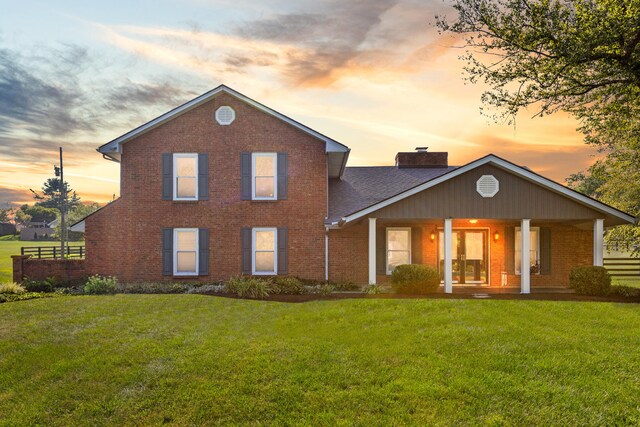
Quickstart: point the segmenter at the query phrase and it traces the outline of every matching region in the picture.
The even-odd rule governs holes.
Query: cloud
[[[435,15],[451,7],[435,1],[397,0],[372,0],[340,1],[333,0],[306,4],[305,13],[295,12],[274,14],[265,18],[246,20],[240,23],[231,23],[227,30],[205,30],[203,25],[197,24],[186,30],[160,27],[93,25],[107,41],[134,54],[189,71],[197,71],[218,77],[225,75],[256,73],[265,74],[289,86],[316,87],[332,87],[343,79],[354,76],[372,79],[394,79],[399,74],[420,72],[438,57],[444,54],[453,42],[451,37],[439,38],[433,23]]]
[[[28,189],[16,189],[12,188],[0,187],[0,208],[6,208],[13,207],[29,202],[33,202],[33,196]]]
[[[74,73],[71,66],[81,67],[87,59],[86,50],[77,46],[69,46],[57,55],[54,67],[48,67],[46,79],[37,75],[38,66],[24,64],[22,56],[8,49],[0,49],[0,132],[5,133],[12,128],[17,126],[36,134],[63,136],[75,130],[94,130],[94,122],[83,120],[77,110],[84,106],[84,94]],[[43,57],[40,62],[46,61]]]

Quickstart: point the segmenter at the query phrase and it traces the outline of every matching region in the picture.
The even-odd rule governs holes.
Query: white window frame
[[[278,255],[278,241],[277,228],[273,227],[260,227],[256,228],[252,228],[252,262],[251,260],[252,268],[252,275],[277,275]],[[273,232],[274,236],[274,266],[273,271],[265,272],[257,272],[255,267],[256,253],[256,232],[260,232],[262,231],[269,231]],[[259,251],[262,252],[269,252],[267,251]]]
[[[278,178],[277,174],[278,168],[277,157],[277,153],[252,153],[252,168],[251,172],[252,200],[277,200],[278,198],[277,190],[278,184]],[[274,169],[273,173],[274,181],[274,193],[273,197],[262,197],[256,196],[256,159],[259,157],[272,157],[273,159]]]
[[[412,264],[412,236],[411,227],[387,227],[385,233],[385,256],[386,274],[391,276],[392,272],[389,267],[389,250],[388,246],[389,238],[389,231],[394,231],[403,230],[408,231],[409,237],[409,243],[408,247],[409,257],[409,264]],[[406,252],[404,251],[394,251],[395,252]]]
[[[173,200],[182,201],[189,201],[198,200],[199,195],[198,192],[199,183],[198,182],[198,176],[199,172],[198,167],[198,153],[173,153],[173,169],[172,178],[173,196]],[[177,158],[195,158],[195,197],[178,197],[178,191],[177,180],[179,177],[177,174]]]
[[[199,228],[173,228],[173,276],[195,276],[199,275]],[[196,239],[195,240],[196,243],[195,248],[195,272],[178,272],[177,257],[178,250],[177,237],[178,232],[195,232]]]
[[[520,232],[522,240],[521,227],[515,227],[514,236],[514,272],[517,276],[521,275],[521,271],[519,272],[516,270],[521,267],[517,261],[517,253],[519,250],[517,243],[517,233]],[[541,261],[540,258],[540,227],[530,227],[530,233],[536,231],[537,233],[537,239],[536,252],[537,258],[536,260],[539,266]],[[539,268],[537,273],[533,273],[536,275],[541,275],[540,268]]]

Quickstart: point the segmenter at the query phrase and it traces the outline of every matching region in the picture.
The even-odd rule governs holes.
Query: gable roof
[[[490,164],[510,172],[524,179],[537,184],[593,209],[620,219],[624,222],[634,224],[637,220],[632,216],[619,210],[542,176],[526,168],[514,164],[493,154],[486,156],[471,162],[463,166],[444,171],[432,177],[421,183],[380,200],[347,212],[350,208],[346,204],[344,213],[337,212],[341,209],[334,209],[334,215],[330,217],[329,225],[336,226],[354,221],[380,209],[416,194],[485,164]],[[345,194],[339,194],[346,190],[338,188],[336,206],[341,206],[340,200],[346,198]],[[366,184],[371,186],[365,193],[376,194],[375,179]],[[330,193],[330,204],[334,195]]]
[[[226,93],[269,115],[273,116],[318,139],[325,143],[325,150],[330,156],[330,160],[335,163],[333,176],[340,176],[344,170],[350,150],[347,146],[312,129],[291,118],[272,109],[248,97],[225,85],[221,85],[161,115],[150,121],[99,147],[97,151],[103,154],[103,157],[119,162],[122,151],[121,145],[169,121],[210,100],[221,93]]]
[[[394,166],[372,166],[370,167],[347,167],[341,179],[332,179],[329,183],[329,213],[328,222],[336,222],[348,215],[378,203],[455,169],[456,167],[430,168],[398,168]]]

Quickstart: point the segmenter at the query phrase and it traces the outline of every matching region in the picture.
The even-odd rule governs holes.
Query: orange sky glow
[[[107,202],[119,194],[119,165],[101,158],[95,148],[209,89],[223,83],[351,147],[350,166],[393,164],[395,152],[412,150],[417,146],[429,146],[431,151],[448,151],[450,164],[461,165],[491,152],[560,182],[591,164],[595,153],[576,131],[577,121],[563,113],[532,119],[535,111],[521,113],[515,126],[495,123],[480,113],[482,86],[464,83],[459,38],[439,34],[433,25],[435,14],[452,13],[446,2],[376,0],[369,2],[315,2],[302,11],[286,2],[268,1],[258,8],[249,1],[204,3],[190,0],[194,15],[171,18],[171,7],[155,19],[126,20],[115,12],[99,17],[85,10],[75,10],[62,1],[58,11],[52,4],[39,13],[51,14],[66,30],[39,29],[42,39],[54,39],[53,46],[35,48],[38,37],[18,28],[21,19],[27,19],[30,2],[13,6],[12,13],[0,20],[0,80],[3,74],[16,93],[0,94],[0,207],[33,201],[29,189],[38,189],[52,173],[59,144],[65,149],[65,176],[84,201]],[[42,106],[15,104],[28,87],[26,73],[59,91],[51,105],[70,111],[60,118]],[[208,13],[217,18],[204,22],[197,21]],[[74,39],[74,50],[70,50],[68,40]],[[78,65],[63,67],[60,62]]]

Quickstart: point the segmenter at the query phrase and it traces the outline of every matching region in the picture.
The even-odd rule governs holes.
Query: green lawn
[[[11,255],[19,255],[21,252],[21,247],[34,246],[53,246],[60,245],[60,242],[50,241],[19,241],[17,236],[0,236],[0,283],[12,281],[12,264]],[[84,245],[84,241],[79,242],[71,242],[70,245]]]
[[[372,299],[321,301],[300,304],[248,301],[193,295],[115,295],[41,299],[0,305],[0,425],[191,425],[216,424],[333,425],[640,425],[640,306],[633,304],[528,301]]]

